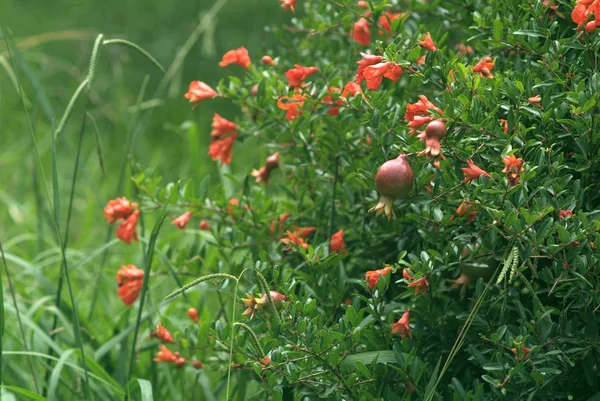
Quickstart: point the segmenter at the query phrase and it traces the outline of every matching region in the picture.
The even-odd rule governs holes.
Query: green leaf
[[[138,378],[137,381],[140,387],[141,397],[141,401],[153,401],[153,397],[152,384],[147,380]]]
[[[494,34],[495,38],[501,40],[503,37],[503,24],[501,19],[500,18],[496,18],[494,22]]]
[[[31,399],[37,401],[48,401],[48,399],[39,395],[36,394],[28,390],[19,387],[2,385],[1,387],[11,391],[18,394],[25,396],[29,399]]]

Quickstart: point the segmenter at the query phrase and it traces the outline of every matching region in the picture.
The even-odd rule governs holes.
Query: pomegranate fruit
[[[424,132],[423,132],[417,137],[426,144],[426,149],[423,151],[418,154],[420,155],[426,155],[435,157],[439,155],[444,158],[441,152],[441,147],[440,142],[446,135],[447,129],[444,123],[440,120],[432,120],[427,126]]]
[[[377,205],[369,210],[369,212],[375,211],[377,216],[384,213],[388,219],[395,218],[395,214],[393,210],[393,204],[394,200],[404,197],[412,190],[414,174],[412,168],[408,162],[406,155],[402,154],[395,159],[390,160],[381,165],[377,172],[375,179],[375,184],[378,192],[382,195]]]

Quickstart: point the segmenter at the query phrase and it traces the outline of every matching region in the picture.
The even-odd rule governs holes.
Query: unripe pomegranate
[[[414,174],[411,167],[407,160],[407,155],[401,154],[395,159],[390,160],[381,165],[377,172],[375,179],[375,184],[377,189],[382,196],[377,205],[369,210],[369,212],[375,211],[377,216],[385,213],[388,219],[395,218],[395,214],[393,210],[393,204],[394,200],[404,197],[412,190]]]
[[[434,120],[428,124],[425,131],[427,136],[431,138],[436,138],[439,140],[443,139],[446,135],[447,131],[447,129],[445,125],[442,121],[438,120]]]
[[[417,136],[421,141],[425,143],[426,147],[424,151],[420,152],[419,155],[424,155],[431,156],[435,157],[441,154],[441,147],[440,142],[446,135],[447,129],[444,123],[440,120],[432,120],[427,126],[424,132]]]

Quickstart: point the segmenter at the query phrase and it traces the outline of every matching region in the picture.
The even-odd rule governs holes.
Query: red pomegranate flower
[[[353,26],[353,33],[352,37],[354,41],[364,46],[369,46],[371,40],[371,36],[370,29],[368,21],[364,18],[360,18]]]
[[[223,67],[227,66],[231,64],[236,64],[241,66],[246,69],[248,69],[251,62],[247,49],[244,47],[239,47],[241,48],[231,50],[225,53],[222,59],[219,63],[219,66]]]
[[[192,81],[189,86],[188,92],[183,96],[191,101],[189,102],[194,104],[193,108],[196,108],[197,104],[207,99],[213,98],[217,96],[217,92],[204,82],[200,81]]]
[[[132,264],[128,265],[124,265],[117,271],[116,280],[119,286],[117,293],[121,299],[126,305],[130,306],[137,300],[142,288],[144,277],[144,272]]]
[[[281,109],[287,111],[285,118],[289,121],[293,121],[302,115],[303,113],[302,107],[306,98],[302,94],[294,93],[291,98],[288,96],[284,96],[278,99],[277,106]]]
[[[505,164],[505,168],[501,171],[507,174],[509,184],[513,186],[519,184],[519,177],[520,173],[524,172],[523,164],[523,160],[521,158],[517,158],[513,155],[508,155],[503,158],[503,163]]]
[[[109,201],[107,205],[104,209],[104,213],[105,217],[110,224],[112,224],[118,220],[125,219],[131,215],[135,209],[137,209],[138,204],[130,202],[124,197],[118,198]]]
[[[214,139],[222,139],[222,137],[226,135],[236,131],[238,127],[236,124],[220,116],[219,114],[215,113],[213,117],[212,123],[212,127],[211,138]]]
[[[365,277],[366,282],[367,280],[368,286],[371,290],[372,289],[376,286],[380,278],[380,277],[385,276],[391,272],[391,268],[392,267],[388,266],[384,268],[372,271],[367,271]]]
[[[562,208],[559,212],[559,215],[560,219],[564,219],[573,215],[573,212],[570,210],[562,210]]]
[[[306,250],[308,250],[309,246],[303,239],[301,235],[299,233],[290,231],[288,230],[284,236],[280,241],[286,245],[287,246],[283,249],[293,249],[293,248],[291,244],[297,245],[296,246],[304,248]]]
[[[186,212],[172,221],[171,224],[175,225],[180,229],[185,229],[189,221],[191,216],[191,212],[190,211],[186,211]]]
[[[435,51],[437,50],[429,32],[428,32],[423,36],[423,40],[418,40],[418,44],[423,48],[430,51]]]
[[[289,70],[285,74],[288,79],[289,79],[288,86],[295,87],[300,87],[303,81],[309,76],[319,70],[315,66],[306,67],[296,64],[294,68]]]
[[[391,24],[397,19],[403,16],[405,14],[403,13],[394,13],[387,11],[385,11],[379,18],[378,22],[379,26],[383,28],[388,34],[392,34],[392,29]],[[384,31],[380,31],[379,34],[382,35]]]
[[[339,231],[333,234],[331,238],[330,248],[330,252],[332,253],[334,252],[347,254],[346,245],[344,241],[344,230],[339,230]]]
[[[409,316],[410,318],[410,311],[406,311],[398,321],[398,322],[392,324],[392,328],[391,333],[394,334],[400,334],[403,340],[407,335],[412,339],[412,335],[410,329]]]
[[[372,55],[365,53],[360,53],[363,59],[355,63],[359,65],[355,79],[356,84],[360,84],[365,79],[364,75],[364,71],[366,67],[380,63],[384,58],[381,56]]]
[[[402,73],[402,69],[400,65],[390,62],[384,62],[373,65],[368,65],[362,72],[364,77],[367,81],[367,88],[371,90],[377,90],[380,86],[382,82],[383,76],[395,82],[398,80]]]
[[[500,125],[503,127],[503,131],[506,135],[508,132],[509,127],[508,125],[508,121],[504,119],[500,119],[499,121]]]
[[[132,240],[138,241],[137,231],[136,228],[140,212],[139,210],[136,210],[119,225],[116,231],[116,236],[125,243],[130,244]]]
[[[295,8],[296,0],[280,0],[282,3],[282,7],[284,10],[289,9],[291,10],[294,15],[295,13]]]
[[[232,149],[235,141],[237,137],[237,133],[234,134],[226,138],[212,141],[210,145],[208,155],[211,156],[212,160],[215,161],[220,159],[221,166],[225,164],[230,164],[232,159]]]
[[[148,337],[151,338],[156,338],[164,342],[173,343],[174,343],[173,337],[172,336],[168,330],[159,322],[156,327],[151,333]]]
[[[164,363],[174,363],[178,361],[178,357],[173,353],[163,344],[160,347],[160,351],[155,355],[157,356],[153,359],[155,362]]]
[[[431,115],[431,110],[435,110],[438,114],[442,115],[442,110],[429,101],[425,95],[419,95],[419,101],[413,104],[407,104],[406,110],[404,118],[409,121],[413,121],[417,115],[423,116],[427,116]]]
[[[415,288],[415,296],[416,296],[421,292],[425,293],[426,292],[429,285],[428,281],[423,277],[410,283],[408,285],[409,288]]]
[[[494,77],[491,72],[492,68],[493,70],[494,64],[493,59],[490,57],[484,57],[477,65],[473,67],[473,72],[478,73],[483,77],[489,78],[490,79],[494,79]]]
[[[463,179],[462,183],[470,183],[472,180],[477,179],[482,175],[490,178],[490,174],[486,171],[476,166],[472,160],[469,159],[466,161],[469,167],[467,168],[460,168],[464,173],[465,178]]]

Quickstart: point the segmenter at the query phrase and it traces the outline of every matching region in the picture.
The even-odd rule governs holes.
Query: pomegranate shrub
[[[220,82],[205,82],[199,70],[185,96],[194,107],[203,108],[219,97],[233,106],[228,116],[214,115],[209,156],[223,165],[231,163],[234,172],[221,191],[208,196],[205,185],[191,179],[166,189],[140,187],[135,201],[147,207],[167,207],[170,215],[190,211],[193,226],[201,220],[211,228],[203,233],[188,228],[172,246],[191,260],[198,257],[198,269],[206,274],[170,296],[183,312],[192,303],[199,305],[199,323],[187,324],[182,312],[165,327],[180,333],[175,358],[156,358],[182,368],[168,373],[181,382],[196,380],[195,371],[181,360],[202,360],[207,376],[227,381],[227,392],[215,384],[210,388],[225,398],[238,388],[244,399],[468,400],[513,399],[587,399],[600,392],[598,324],[599,308],[598,205],[598,153],[600,141],[595,115],[599,81],[595,70],[599,41],[596,31],[581,30],[570,18],[571,5],[559,1],[515,2],[504,3],[376,2],[282,2],[290,14],[289,24],[270,29],[281,44],[273,49],[236,49],[224,55],[221,65],[236,75]],[[236,157],[251,148],[250,141],[261,150],[250,166],[236,162]],[[206,290],[222,293],[215,308],[205,304]]]
[[[598,325],[600,313],[600,237],[600,135],[597,106],[600,81],[597,73],[600,38],[594,24],[595,2],[538,1],[330,1],[272,0],[273,12],[289,13],[289,23],[267,29],[278,45],[268,49],[223,49],[220,65],[233,75],[218,82],[208,82],[200,68],[180,97],[181,107],[208,109],[213,101],[231,105],[226,116],[166,123],[205,132],[210,148],[201,150],[221,167],[220,177],[204,177],[201,172],[164,186],[152,172],[134,166],[135,190],[110,201],[104,214],[125,246],[150,240],[136,231],[138,220],[157,221],[150,243],[157,253],[143,271],[124,259],[117,278],[123,308],[142,308],[144,298],[165,308],[139,340],[139,356],[154,359],[153,365],[134,365],[137,377],[150,378],[159,399],[173,399],[172,389],[200,386],[215,399],[334,400],[596,400],[600,393],[600,344]],[[164,218],[174,223],[160,228]],[[144,314],[156,312],[147,305]]]

